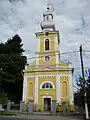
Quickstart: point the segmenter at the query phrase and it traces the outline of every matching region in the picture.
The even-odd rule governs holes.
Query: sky
[[[90,51],[90,7],[90,0],[44,0],[0,0],[0,42],[4,42],[9,38],[16,34],[19,34],[22,39],[24,46],[25,51],[26,49],[25,55],[29,58],[35,56],[36,48],[37,41],[36,40],[35,33],[41,31],[40,24],[42,22],[43,18],[43,13],[44,11],[45,13],[47,4],[49,3],[51,7],[51,9],[54,15],[55,25],[56,23],[56,29],[60,31],[60,51],[61,53],[66,52],[78,51],[79,50],[79,46],[82,44],[84,50],[88,50]],[[80,58],[79,53],[73,53],[71,54],[61,54],[61,58],[62,60],[71,62],[73,67],[75,68],[75,75],[77,76],[78,73],[80,73]],[[90,52],[85,52],[83,53],[84,65],[86,68],[90,66],[89,59],[90,61]]]

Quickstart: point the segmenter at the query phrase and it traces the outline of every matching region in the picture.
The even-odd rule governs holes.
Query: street
[[[79,117],[75,116],[72,117],[70,116],[71,117],[67,116],[63,117],[65,116],[49,116],[35,115],[19,115],[17,116],[12,116],[2,117],[4,116],[0,117],[0,120],[81,120]]]

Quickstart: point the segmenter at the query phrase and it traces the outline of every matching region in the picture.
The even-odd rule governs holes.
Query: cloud
[[[2,41],[2,42],[6,40],[16,33],[20,35],[23,41],[24,47],[26,49],[26,53],[25,54],[29,57],[31,57],[35,55],[36,47],[33,46],[36,46],[37,41],[35,37],[35,32],[41,31],[40,26],[40,24],[42,21],[43,20],[42,15],[46,8],[46,6],[48,2],[48,0],[5,0],[1,0],[0,3],[0,41]],[[55,15],[55,19],[56,27],[60,32],[60,42],[61,40],[60,47],[60,52],[74,51],[79,50],[79,45],[82,44],[84,49],[90,49],[89,44],[90,46],[90,14],[89,10],[90,0],[74,0],[72,3],[72,0],[51,0],[50,2],[52,9]],[[62,59],[65,60],[72,62],[73,66],[76,67],[80,67],[80,63],[79,54],[72,53],[74,54],[70,55],[72,54],[61,55]],[[89,66],[88,63],[85,65]],[[78,71],[78,69],[75,70]],[[87,44],[88,42],[88,46]]]

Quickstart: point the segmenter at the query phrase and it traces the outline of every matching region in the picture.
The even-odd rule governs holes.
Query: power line
[[[85,52],[90,52],[90,50],[82,50]]]
[[[68,54],[71,53],[69,54],[73,53],[80,52],[78,51],[74,51],[70,52],[58,53],[58,55],[64,54]],[[26,58],[28,59],[32,59],[46,57],[44,55],[42,56],[36,57]],[[57,54],[48,54],[48,56],[55,56]],[[43,53],[46,54],[47,56],[47,53]]]

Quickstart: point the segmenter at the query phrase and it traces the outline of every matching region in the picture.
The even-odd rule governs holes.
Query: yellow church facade
[[[37,106],[37,109],[46,110],[51,110],[52,100],[56,100],[56,103],[60,105],[61,105],[64,103],[68,104],[69,105],[73,105],[74,98],[73,96],[73,92],[72,79],[73,69],[70,63],[63,63],[60,59],[60,49],[59,51],[60,43],[60,38],[59,31],[56,30],[55,27],[53,16],[52,12],[51,12],[49,7],[47,7],[47,11],[44,13],[43,14],[43,20],[41,24],[41,27],[42,31],[40,32],[35,33],[36,37],[37,46],[36,53],[35,61],[33,61],[33,63],[25,66],[24,75],[23,86],[23,90],[22,101],[25,101],[26,104],[29,100],[33,100],[35,105]]]

